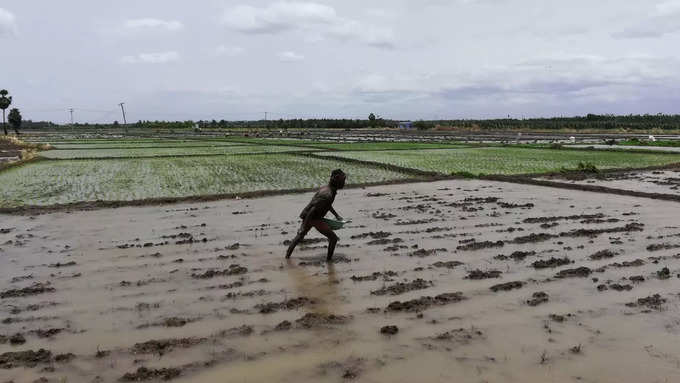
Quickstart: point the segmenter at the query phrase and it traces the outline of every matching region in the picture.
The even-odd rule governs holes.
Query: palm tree
[[[14,108],[12,109],[11,109],[8,115],[8,120],[10,124],[13,128],[16,134],[19,135],[19,130],[21,126],[22,121],[22,117],[19,110],[20,109]]]
[[[8,93],[9,93],[7,90],[3,89],[1,90],[0,91],[0,109],[2,109],[3,115],[3,126],[4,134],[7,135],[7,130],[5,120],[5,110],[10,106],[12,101],[12,97],[7,97]]]

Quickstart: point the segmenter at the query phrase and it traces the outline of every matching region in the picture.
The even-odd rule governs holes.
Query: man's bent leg
[[[328,245],[327,261],[331,260],[333,256],[335,248],[339,238],[330,228],[325,222],[320,222],[314,225],[317,230],[322,234],[327,237],[329,242]]]
[[[286,258],[290,258],[297,244],[303,240],[305,236],[311,228],[312,227],[306,227],[303,223],[298,231],[297,235],[296,236],[292,241],[287,250],[286,254]]]

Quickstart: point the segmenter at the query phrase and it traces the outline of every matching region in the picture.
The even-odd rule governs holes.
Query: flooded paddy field
[[[181,382],[344,382],[472,381],[477,382],[659,382],[680,380],[676,338],[679,331],[680,207],[676,202],[496,182],[454,180],[344,190],[337,195],[336,210],[354,222],[337,234],[341,237],[333,263],[325,263],[325,239],[313,232],[288,262],[283,257],[286,245],[300,225],[297,216],[310,197],[306,194],[201,203],[0,216],[0,311],[0,381],[31,382],[43,377],[50,382],[176,381]]]

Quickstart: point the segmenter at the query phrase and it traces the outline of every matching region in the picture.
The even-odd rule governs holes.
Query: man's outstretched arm
[[[335,211],[333,207],[331,207],[330,210],[331,213],[335,216],[337,220],[342,220],[342,217]]]

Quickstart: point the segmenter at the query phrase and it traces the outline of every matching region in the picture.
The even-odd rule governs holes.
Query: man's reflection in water
[[[310,270],[295,264],[293,260],[286,259],[286,269],[292,282],[293,290],[296,296],[292,297],[306,297],[316,301],[315,305],[309,308],[309,311],[327,314],[334,314],[339,315],[338,310],[339,305],[342,301],[339,291],[339,281],[336,274],[335,266],[332,262],[327,264],[327,274],[326,278],[321,274],[313,273],[319,269],[314,268]]]

